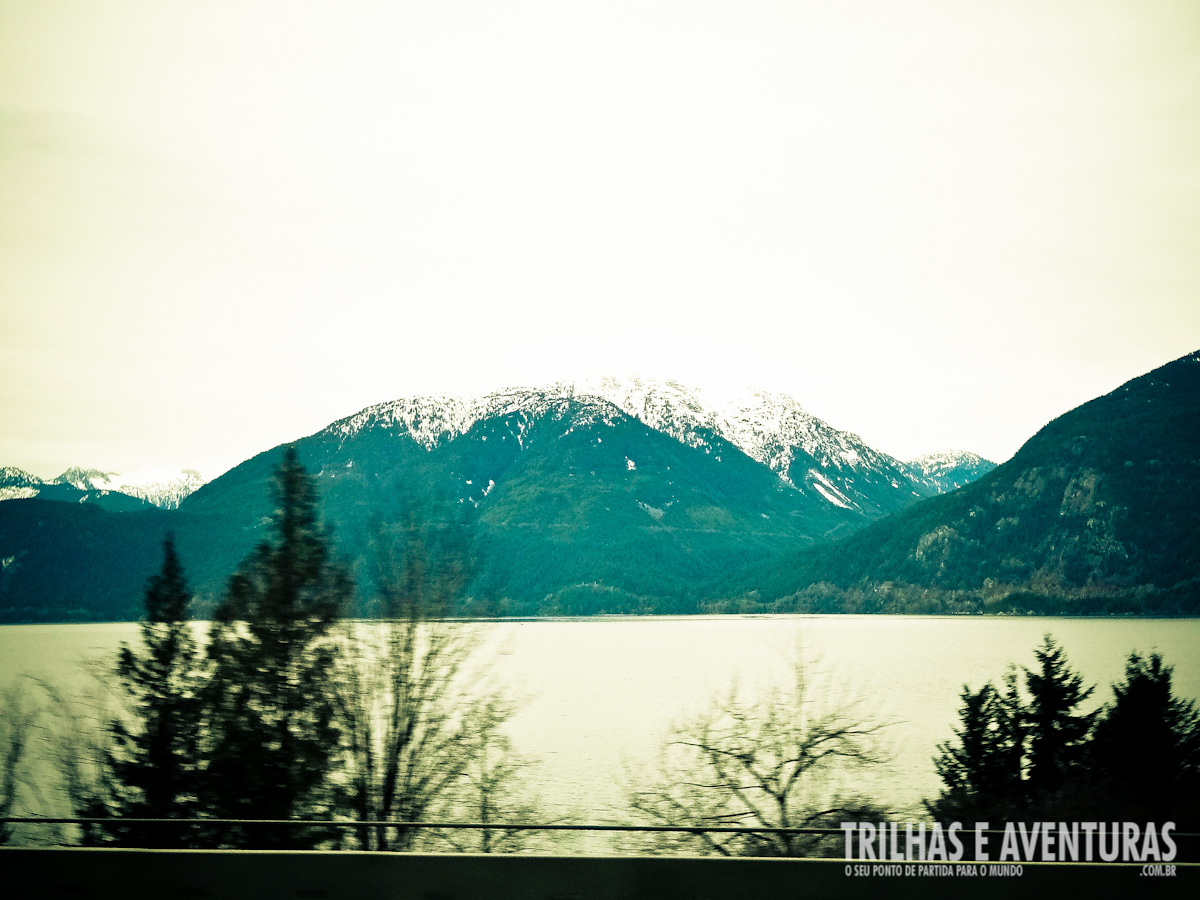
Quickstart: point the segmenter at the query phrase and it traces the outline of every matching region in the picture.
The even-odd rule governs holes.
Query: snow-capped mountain
[[[520,413],[532,417],[541,415],[570,400],[587,400],[578,396],[567,386],[557,384],[542,388],[513,387],[478,397],[464,397],[448,395],[429,395],[404,398],[375,405],[331,424],[321,433],[347,439],[366,429],[380,427],[398,429],[428,449],[466,433],[478,420]],[[605,404],[593,404],[595,415],[606,415]]]
[[[676,382],[609,378],[502,390],[478,397],[417,396],[374,405],[291,444],[318,483],[325,517],[335,525],[340,551],[352,560],[370,560],[369,536],[383,527],[394,534],[411,515],[446,540],[459,533],[472,547],[473,592],[515,615],[550,608],[565,614],[642,609],[641,599],[704,583],[781,551],[846,535],[939,489],[905,464],[809,414],[791,397],[763,392],[723,393],[701,391]],[[270,519],[269,483],[284,449],[277,446],[242,463],[187,498],[180,508],[196,523],[225,523],[226,530],[206,544],[248,553]],[[671,602],[675,611],[690,609],[679,594]],[[237,560],[231,557],[212,571],[228,572]],[[363,565],[359,577],[370,579],[370,566]]]
[[[148,505],[146,500],[119,491],[104,488],[80,487],[76,483],[87,484],[79,475],[87,470],[72,469],[56,479],[45,481],[23,470],[13,467],[0,468],[0,501],[33,499],[94,505],[112,511],[128,511],[142,509]]]
[[[414,396],[375,405],[331,424],[319,434],[343,443],[365,430],[382,429],[410,437],[428,451],[469,432],[480,421],[510,416],[516,442],[521,446],[523,429],[550,412],[571,403],[573,416],[612,424],[613,417],[622,413],[689,447],[713,453],[718,463],[731,446],[771,470],[786,486],[823,504],[877,518],[923,497],[953,490],[991,470],[995,465],[969,452],[934,454],[905,463],[867,445],[858,435],[837,429],[807,412],[793,396],[754,390],[722,391],[695,388],[670,380],[608,376],[534,387],[514,387],[475,397],[444,395]],[[47,485],[69,486],[94,497],[118,492],[170,510],[205,483],[195,470],[137,472],[129,474],[73,467],[48,483],[17,469],[5,469],[0,482],[0,500],[42,495],[45,499],[67,499],[45,493]]]
[[[642,609],[640,597],[706,581],[796,543],[809,543],[864,526],[874,517],[845,501],[835,504],[807,483],[798,489],[710,427],[697,423],[681,441],[593,392],[558,384],[539,388],[514,388],[475,398],[415,397],[373,406],[292,443],[301,462],[316,478],[325,517],[335,525],[340,551],[351,560],[371,560],[371,535],[383,528],[395,536],[410,516],[426,523],[444,541],[457,534],[472,547],[473,591],[515,614],[546,605],[567,614]],[[186,498],[180,509],[195,523],[225,523],[226,530],[211,545],[248,552],[271,520],[270,479],[284,449],[278,446],[246,461]],[[364,563],[358,577],[371,579],[371,566]],[[235,559],[213,569],[228,571]]]
[[[604,397],[647,424],[690,445],[703,444],[705,431],[717,434],[775,472],[784,481],[801,492],[814,492],[832,505],[862,511],[870,515],[885,513],[938,490],[918,477],[897,460],[866,445],[858,435],[838,430],[804,410],[795,398],[779,393],[749,390],[718,392],[688,387],[673,381],[609,377],[575,383],[574,389]]]
[[[25,471],[15,467],[0,467],[0,500],[31,498],[37,495],[41,480]]]
[[[466,433],[478,421],[519,411],[534,418],[554,404],[593,402],[595,415],[603,416],[607,404],[690,447],[711,449],[717,442],[731,444],[750,458],[766,466],[792,488],[840,508],[860,511],[873,519],[918,499],[948,490],[953,480],[911,466],[866,445],[858,435],[836,429],[806,411],[794,398],[784,394],[756,391],[718,392],[693,388],[674,381],[639,378],[601,377],[532,388],[513,388],[478,397],[426,396],[405,398],[373,406],[330,425],[324,433],[346,440],[366,428],[398,429],[428,449]]]
[[[2,467],[0,471],[0,500],[39,498],[68,502],[99,502],[105,507],[119,509],[134,509],[142,507],[142,502],[169,509],[177,508],[181,500],[197,489],[205,482],[195,470],[169,471],[146,471],[127,475],[72,466],[56,478],[46,481],[15,467]]]
[[[937,485],[941,492],[950,492],[976,480],[996,468],[996,464],[973,453],[965,451],[945,451],[923,455],[908,461],[908,466],[920,477]]]
[[[51,482],[58,484],[69,484],[83,491],[109,491],[121,493],[147,501],[162,508],[177,508],[181,500],[205,483],[196,470],[147,470],[124,475],[118,473],[72,467]]]
[[[1200,352],[1158,369],[1055,419],[982,480],[869,525],[908,494],[947,490],[991,464],[967,453],[943,453],[902,463],[811,416],[790,397],[764,393],[719,396],[674,383],[614,379],[502,391],[476,398],[416,397],[373,406],[290,444],[319,492],[321,516],[356,579],[362,616],[378,611],[379,594],[372,580],[381,556],[419,541],[431,560],[448,560],[450,580],[466,577],[461,613],[470,616],[728,612],[1155,612],[1196,614],[1198,469],[1197,400],[1200,396]],[[0,469],[0,489],[40,494],[0,506],[0,622],[137,618],[146,578],[160,566],[162,534],[174,530],[201,616],[211,613],[231,575],[272,529],[272,477],[288,450],[283,444],[256,454],[185,498],[178,511],[156,510],[128,495],[46,483],[18,469]],[[87,486],[116,483],[111,473],[71,473]]]

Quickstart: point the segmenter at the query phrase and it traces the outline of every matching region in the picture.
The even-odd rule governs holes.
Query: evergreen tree
[[[198,662],[197,646],[186,619],[190,595],[172,535],[164,540],[164,557],[161,572],[150,579],[145,594],[146,619],[141,624],[142,649],[121,645],[115,670],[130,705],[130,719],[117,718],[108,726],[113,741],[106,755],[107,780],[111,791],[104,810],[113,821],[104,828],[109,842],[145,847],[189,847],[191,830],[182,826],[125,824],[122,818],[189,819],[195,815],[199,757]],[[99,811],[94,802],[89,812]]]
[[[161,572],[149,579],[145,594],[146,617],[141,624],[141,647],[120,646],[114,671],[119,684],[121,707],[101,731],[83,727],[73,705],[51,687],[43,685],[57,705],[61,731],[60,761],[67,797],[76,816],[102,821],[81,826],[83,845],[110,843],[147,847],[192,847],[195,833],[190,825],[153,825],[133,823],[129,819],[190,819],[195,814],[200,762],[198,692],[201,678],[199,652],[186,620],[190,595],[171,535],[164,540],[164,557]]]
[[[339,744],[332,687],[337,648],[332,630],[352,591],[346,571],[333,560],[329,541],[319,522],[315,486],[290,446],[275,475],[274,543],[261,543],[232,578],[214,618],[209,646],[212,674],[205,696],[206,758],[205,813],[217,819],[331,819],[334,802],[332,780]],[[216,830],[210,839],[215,845],[272,849],[311,848],[329,837],[323,828],[240,825]]]
[[[1098,712],[1080,713],[1078,707],[1092,692],[1068,666],[1064,652],[1048,634],[1035,652],[1039,665],[1035,670],[1024,669],[1027,703],[1018,695],[1016,671],[1009,671],[1004,694],[988,685],[974,694],[964,687],[957,741],[941,743],[935,765],[945,787],[937,799],[924,805],[942,821],[967,821],[973,819],[1176,821],[1200,826],[1200,712],[1194,702],[1178,699],[1171,693],[1171,670],[1157,653],[1144,658],[1135,653],[1128,658],[1124,682],[1113,686],[1114,701]]]
[[[1093,688],[1084,688],[1082,678],[1068,667],[1064,650],[1047,633],[1041,646],[1034,651],[1038,662],[1037,670],[1024,669],[1026,686],[1030,699],[1025,713],[1029,739],[1028,752],[1028,786],[1031,797],[1038,803],[1048,802],[1068,784],[1083,766],[1087,741],[1096,713],[1077,713],[1078,706],[1092,694]]]
[[[1184,818],[1194,823],[1200,810],[1200,716],[1195,703],[1174,697],[1171,686],[1172,668],[1156,653],[1144,658],[1133,652],[1127,660],[1124,682],[1113,686],[1114,701],[1103,709],[1096,724],[1090,750],[1091,770],[1110,812],[1117,811],[1124,820],[1161,821]]]
[[[937,800],[926,805],[931,814],[941,821],[985,820],[1010,815],[1023,805],[1025,787],[1022,772],[1025,743],[1022,708],[1015,671],[1009,671],[1003,692],[990,682],[974,693],[965,684],[961,694],[962,704],[959,711],[961,727],[955,731],[956,740],[938,744],[939,754],[934,760],[936,770],[944,785],[942,793]]]

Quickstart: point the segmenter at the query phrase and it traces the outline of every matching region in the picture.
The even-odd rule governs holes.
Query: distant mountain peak
[[[997,467],[995,463],[973,452],[957,450],[947,450],[923,454],[907,462],[908,466],[920,477],[935,484],[941,492],[949,492],[978,479]]]
[[[368,407],[355,414],[332,423],[321,433],[338,435],[343,441],[366,429],[380,427],[400,430],[429,450],[446,440],[451,440],[467,432],[480,419],[517,413],[535,415],[546,412],[555,405],[568,401],[595,407],[593,412],[604,415],[612,411],[611,405],[596,406],[596,398],[576,395],[569,385],[558,384],[545,387],[511,387],[476,397],[465,397],[453,395],[421,395],[394,400]]]
[[[975,465],[989,461],[977,454],[969,451],[955,450],[945,450],[922,454],[908,461],[909,465],[917,467],[926,467],[932,471],[940,467],[946,467],[966,464]]]
[[[99,488],[96,482],[103,482],[118,475],[113,472],[106,472],[96,469],[91,469],[75,466],[69,468],[56,478],[51,480],[50,484],[66,484],[85,491]]]
[[[403,427],[412,438],[427,448],[432,450],[443,438],[452,438],[465,432],[478,417],[478,399],[447,395],[425,395],[398,399],[370,406],[353,415],[334,422],[324,432],[338,434],[344,439],[371,427]]]
[[[164,508],[177,508],[182,499],[205,483],[197,470],[191,469],[176,470],[170,469],[156,469],[139,471],[127,475],[75,466],[70,468],[47,484],[68,485],[84,492],[94,491],[119,493],[142,500]]]
[[[857,434],[843,432],[807,412],[795,398],[787,394],[753,389],[697,389],[669,380],[607,377],[575,383],[576,389],[594,392],[612,401],[627,413],[691,446],[701,446],[710,432],[728,441],[752,459],[769,467],[786,483],[803,492],[811,491],[832,505],[852,509],[876,508],[884,511],[922,495],[939,492],[933,483],[913,483],[908,469],[902,463],[866,445]]]
[[[6,466],[0,468],[0,487],[28,487],[43,483],[40,479],[17,467]]]
[[[43,483],[40,479],[19,468],[6,466],[0,468],[0,501],[14,499],[23,499],[37,496],[39,488]]]

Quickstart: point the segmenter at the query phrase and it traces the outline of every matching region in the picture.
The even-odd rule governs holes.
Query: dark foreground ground
[[[644,857],[624,858],[241,851],[168,851],[101,849],[0,849],[0,880],[19,897],[82,898],[264,898],[431,900],[731,900],[762,898],[953,898],[1168,897],[1200,897],[1200,867],[1196,864],[1031,864],[993,869],[987,865],[948,866],[857,863],[835,860],[741,859]]]

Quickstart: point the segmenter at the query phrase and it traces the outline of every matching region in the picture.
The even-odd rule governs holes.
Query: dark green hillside
[[[526,449],[503,471],[479,473],[497,485],[478,506],[476,525],[477,593],[486,598],[509,598],[512,611],[533,611],[546,606],[561,613],[619,612],[639,609],[692,610],[695,583],[794,541],[827,531],[849,516],[828,504],[813,505],[766,469],[714,435],[706,449],[690,448],[619,413],[607,423],[590,423],[568,408],[540,418],[524,436]]]
[[[717,593],[748,593],[752,602],[779,609],[876,609],[923,611],[991,610],[1200,612],[1200,353],[1194,353],[1139,378],[1054,420],[1026,443],[1013,459],[959,491],[921,502],[838,543],[796,553],[723,582]]]
[[[297,444],[301,459],[319,478],[327,518],[337,523],[338,546],[355,564],[359,581],[370,579],[370,537],[376,526],[396,535],[411,514],[452,543],[467,547],[473,564],[473,608],[481,612],[533,613],[549,611],[581,613],[694,608],[694,591],[699,581],[765,556],[785,545],[824,534],[852,517],[845,511],[804,497],[719,437],[712,436],[705,450],[688,447],[601,403],[560,399],[539,409],[520,408],[478,420],[466,433],[427,449],[394,425],[369,426],[347,437],[323,432]],[[221,479],[187,499],[183,509],[236,511],[245,524],[257,520],[247,501],[260,493],[258,469],[269,470],[273,457],[265,455],[236,470],[237,484]]]
[[[145,511],[116,513],[90,504],[48,502],[39,498],[7,501],[0,505],[0,622],[71,621],[114,621],[138,619],[146,579],[161,565],[162,539],[171,531],[176,535],[176,547],[197,592],[194,614],[205,617],[211,611],[231,573],[260,537],[256,530],[232,527],[219,516],[182,513],[150,506]]]
[[[157,509],[117,514],[89,504],[49,502],[37,498],[5,501],[0,518],[0,621],[64,621],[102,619],[136,619],[140,615],[139,600],[146,576],[153,572],[170,515]]]
[[[696,611],[699,585],[789,547],[858,525],[863,516],[796,490],[715,433],[706,433],[701,447],[688,446],[593,398],[552,398],[530,395],[477,420],[465,433],[424,444],[395,419],[367,419],[348,429],[336,425],[295,444],[300,460],[316,477],[323,513],[342,556],[369,598],[377,534],[398,549],[408,538],[409,522],[421,522],[426,542],[469,560],[468,613],[505,614]],[[213,609],[237,563],[267,534],[271,514],[270,477],[283,452],[277,448],[254,457],[187,497],[177,511],[112,514],[75,505],[16,500],[0,504],[0,559],[9,559],[0,584],[0,618],[10,621],[134,616],[144,579],[155,570],[163,534],[172,529],[202,616]]]

